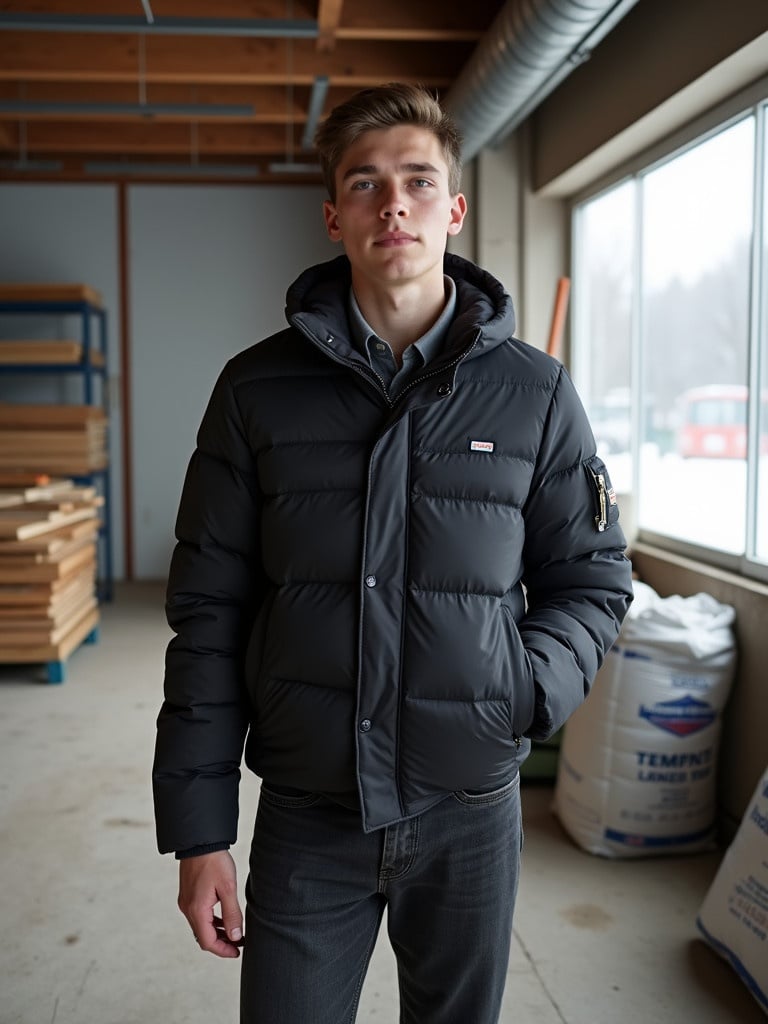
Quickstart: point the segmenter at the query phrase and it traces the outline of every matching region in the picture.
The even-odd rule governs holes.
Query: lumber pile
[[[0,402],[0,471],[18,471],[83,475],[106,468],[108,459],[107,418],[104,409],[89,405],[35,405]]]
[[[84,357],[84,346],[76,340],[21,340],[1,339],[0,344],[0,366],[31,365],[76,366],[82,364]],[[104,354],[97,350],[90,350],[90,365],[104,367]]]
[[[96,551],[100,507],[104,502],[92,486],[78,486],[68,479],[9,486],[14,477],[0,474],[0,662],[28,662],[63,661],[97,626],[99,619],[98,604],[95,591],[97,558]]]

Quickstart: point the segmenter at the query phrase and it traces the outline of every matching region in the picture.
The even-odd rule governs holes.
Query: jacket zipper
[[[414,379],[403,388],[396,397],[397,402],[412,388],[426,380],[439,375],[455,366],[470,354],[476,346],[481,336],[482,332],[478,330],[470,346],[456,357],[449,363],[437,369],[434,369]]]
[[[322,343],[321,339],[299,321],[292,321],[292,326],[296,327],[314,344],[318,347],[334,361],[343,366],[352,369],[369,384],[374,384],[372,377],[376,378],[382,394],[391,409],[394,404],[389,394],[385,380],[371,367],[362,367],[339,356]],[[328,337],[333,339],[332,334]]]
[[[604,474],[592,473],[597,486],[599,506],[599,512],[595,519],[598,532],[603,532],[607,529],[608,523],[608,502],[607,489]]]
[[[411,389],[424,381],[441,374],[455,366],[470,354],[476,346],[481,336],[482,332],[478,330],[471,344],[449,363],[413,379],[398,394],[394,400],[390,397],[385,380],[371,367],[363,368],[338,356],[333,351],[322,345],[321,339],[299,321],[292,322],[311,342],[319,347],[331,358],[339,364],[352,369],[368,383],[373,384],[371,377],[375,377],[379,384],[382,394],[391,409]]]

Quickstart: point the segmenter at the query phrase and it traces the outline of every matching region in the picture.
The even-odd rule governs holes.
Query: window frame
[[[768,561],[761,561],[748,553],[756,549],[759,475],[758,457],[761,380],[765,372],[760,358],[768,359],[768,338],[761,335],[768,330],[768,256],[764,257],[768,229],[766,213],[768,202],[768,76],[764,76],[696,117],[682,127],[618,165],[609,173],[601,177],[569,198],[570,263],[574,280],[578,275],[577,263],[582,243],[579,227],[579,210],[586,202],[593,201],[628,182],[634,182],[634,223],[630,347],[630,391],[632,455],[631,492],[638,495],[640,469],[639,448],[643,351],[640,343],[642,332],[641,312],[643,203],[642,179],[647,175],[750,116],[755,118],[753,184],[753,224],[749,270],[747,383],[749,387],[745,554],[736,554],[703,546],[637,526],[636,541],[698,562],[768,583]],[[578,387],[586,355],[578,349],[574,330],[581,317],[579,289],[574,287],[571,306],[571,356],[575,379]]]

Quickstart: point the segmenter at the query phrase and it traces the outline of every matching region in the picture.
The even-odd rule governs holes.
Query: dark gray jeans
[[[401,1007],[400,1024],[497,1024],[507,970],[522,843],[519,776],[502,789],[491,793],[455,793],[423,814],[367,835],[362,831],[358,814],[318,795],[284,796],[262,787],[250,859],[241,992],[241,1024],[353,1024],[360,993],[385,906],[389,937],[397,959]]]

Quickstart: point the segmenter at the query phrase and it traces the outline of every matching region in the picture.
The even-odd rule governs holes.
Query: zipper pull
[[[597,484],[599,504],[599,514],[595,518],[596,527],[599,532],[604,532],[608,525],[607,508],[607,492],[604,475],[600,474],[595,474],[595,480]]]

